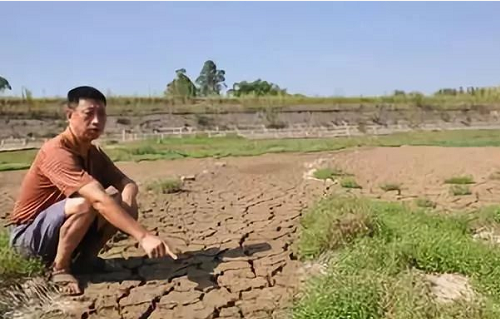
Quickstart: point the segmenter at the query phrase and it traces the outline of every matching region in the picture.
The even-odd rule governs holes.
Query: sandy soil
[[[146,259],[142,250],[131,240],[125,237],[115,240],[102,255],[113,260],[115,265],[111,272],[84,277],[86,291],[78,306],[73,309],[77,314],[87,313],[89,318],[284,318],[284,310],[297,290],[301,268],[292,251],[301,212],[325,193],[344,192],[384,199],[409,201],[424,195],[438,203],[438,207],[447,209],[468,208],[500,202],[500,181],[489,179],[490,174],[500,169],[500,149],[488,148],[458,148],[403,147],[354,150],[333,153],[265,155],[261,157],[148,162],[120,164],[124,171],[139,182],[142,187],[157,178],[195,174],[196,179],[185,183],[182,193],[158,195],[142,191],[140,221],[150,229],[168,240],[181,254],[178,261]],[[346,190],[334,183],[304,178],[306,172],[312,168],[333,165],[353,174],[363,189]],[[24,172],[0,172],[0,210],[6,213],[10,210]],[[476,184],[471,185],[472,195],[453,197],[443,179],[461,174],[471,174]],[[402,184],[402,193],[381,191],[379,185],[388,182]]]

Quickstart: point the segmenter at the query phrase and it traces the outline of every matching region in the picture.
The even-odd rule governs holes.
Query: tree
[[[228,94],[238,97],[246,95],[264,96],[269,95],[275,96],[281,94],[287,94],[286,89],[281,89],[278,85],[265,81],[260,80],[262,79],[257,79],[256,81],[250,82],[245,81],[234,83],[232,89],[228,91]]]
[[[9,83],[4,77],[0,76],[0,92],[1,92],[7,89],[10,90],[12,90],[12,88]]]
[[[219,95],[223,87],[227,87],[225,83],[225,70],[218,70],[216,64],[211,60],[207,60],[204,64],[199,76],[196,80],[196,82],[199,86],[199,92],[201,96]]]
[[[195,97],[197,93],[197,88],[191,80],[186,74],[186,69],[177,69],[176,72],[177,78],[175,79],[167,85],[166,94],[170,96],[186,98]]]

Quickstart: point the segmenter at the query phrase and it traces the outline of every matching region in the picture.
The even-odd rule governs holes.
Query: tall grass
[[[494,88],[474,95],[468,94],[424,96],[417,94],[360,97],[310,97],[299,95],[258,96],[228,97],[186,98],[179,99],[158,96],[154,97],[134,96],[108,96],[108,113],[113,115],[136,114],[148,114],[158,112],[202,113],[207,112],[234,112],[262,110],[268,108],[294,108],[298,106],[303,110],[318,108],[348,109],[375,108],[383,106],[387,108],[402,109],[420,108],[441,110],[452,109],[467,109],[484,108],[486,104],[490,108],[498,109],[500,98],[500,89]],[[62,110],[63,98],[22,98],[6,97],[0,99],[0,115],[26,115],[52,117],[62,117]]]

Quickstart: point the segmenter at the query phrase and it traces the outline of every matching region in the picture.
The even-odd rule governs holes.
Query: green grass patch
[[[146,189],[149,191],[153,191],[158,193],[169,194],[179,192],[182,190],[182,181],[178,179],[161,179],[163,180],[158,180],[151,183],[147,185]]]
[[[475,183],[473,177],[471,176],[456,176],[446,179],[445,182],[447,184],[451,184],[462,185],[473,184]]]
[[[425,145],[452,147],[487,146],[500,146],[500,130],[454,131],[430,132],[419,132],[401,133],[384,136],[369,136],[346,138],[310,139],[251,140],[235,137],[222,137],[210,138],[201,136],[197,137],[156,139],[120,144],[102,146],[110,158],[116,161],[137,161],[167,159],[172,160],[183,158],[225,157],[230,156],[254,156],[269,153],[334,151],[348,148],[368,146],[395,147],[403,145],[412,145],[416,146]],[[26,151],[6,152],[0,152],[0,162],[9,169],[19,169],[29,167],[37,152],[35,149]]]
[[[330,197],[322,200],[302,216],[300,238],[297,246],[300,259],[313,259],[334,250],[327,273],[311,279],[304,289],[304,296],[298,300],[293,308],[293,318],[350,318],[355,319],[388,318],[500,318],[500,270],[498,266],[500,248],[472,239],[473,215],[480,216],[483,223],[496,224],[499,216],[498,209],[466,214],[442,215],[423,210],[414,210],[403,204],[359,199]],[[454,273],[466,276],[482,300],[462,301],[445,305],[436,303],[425,274]],[[355,225],[348,227],[338,227],[339,223],[351,222]]]
[[[332,168],[329,167],[325,168],[321,168],[316,170],[313,175],[315,178],[324,180],[329,179],[333,180],[338,177],[342,176],[346,176],[349,174],[347,174],[342,170],[338,168]]]
[[[361,187],[354,178],[350,177],[346,177],[346,178],[341,179],[340,183],[341,187],[345,188],[354,189],[360,189]]]
[[[29,168],[31,164],[27,162],[23,163],[0,163],[0,171],[7,171],[20,170]]]
[[[36,259],[28,259],[24,258],[12,250],[9,246],[9,237],[8,233],[4,231],[0,231],[0,283],[6,283],[18,279],[41,274],[44,268],[41,262]]]
[[[452,185],[450,188],[450,193],[454,196],[460,196],[471,195],[472,193],[470,187],[467,185]]]

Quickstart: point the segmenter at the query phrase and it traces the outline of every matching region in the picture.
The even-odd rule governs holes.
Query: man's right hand
[[[149,258],[161,258],[167,255],[167,254],[175,260],[178,258],[170,249],[166,242],[160,239],[159,237],[148,234],[140,240],[140,244],[147,254]]]
[[[88,200],[95,209],[111,224],[120,230],[130,235],[140,242],[140,244],[150,258],[161,258],[168,254],[174,259],[178,257],[172,252],[167,244],[162,240],[159,237],[149,234],[145,228],[141,225],[125,211],[121,205],[117,204],[115,200],[110,196],[106,192],[102,186],[98,181],[93,181],[80,188],[79,192],[81,196]]]

